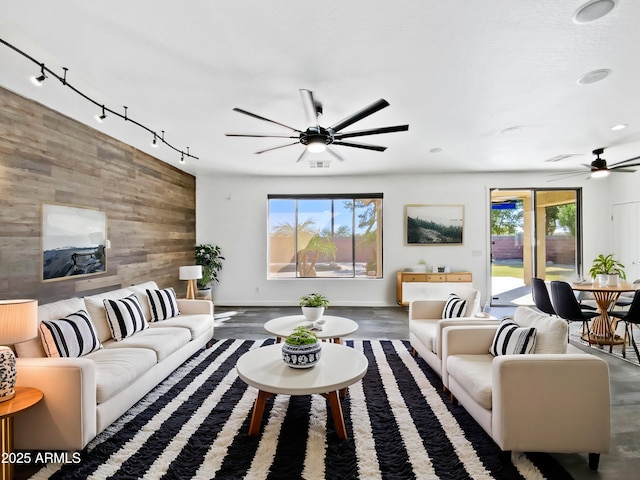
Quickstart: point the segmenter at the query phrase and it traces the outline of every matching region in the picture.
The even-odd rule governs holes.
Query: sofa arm
[[[444,306],[446,302],[442,300],[414,300],[409,303],[409,320],[416,319],[441,319]]]
[[[488,353],[497,329],[499,325],[478,325],[468,326],[448,326],[442,330],[442,380],[443,384],[447,389],[449,386],[449,381],[447,365],[447,357],[453,355],[483,355]]]
[[[482,325],[498,325],[501,321],[493,317],[474,317],[462,317],[439,320],[437,326],[437,331],[436,336],[434,339],[434,352],[440,357],[442,357],[442,340],[443,332],[446,327],[459,326],[469,326],[474,327]]]
[[[609,451],[610,437],[610,397],[608,364],[603,360],[591,355],[556,354],[501,355],[494,359],[492,367],[492,425],[493,439],[502,450],[555,452],[560,453],[605,453]]]
[[[188,314],[206,314],[213,315],[213,303],[209,300],[201,300],[181,299],[177,299],[178,307],[181,313]]]
[[[15,416],[15,448],[30,450],[81,450],[96,434],[96,375],[94,362],[85,358],[17,358],[17,385],[33,387],[42,391],[44,395],[43,400],[22,414]]]

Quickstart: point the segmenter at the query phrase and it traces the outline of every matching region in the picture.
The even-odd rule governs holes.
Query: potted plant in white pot
[[[300,304],[303,314],[307,320],[315,323],[321,318],[324,313],[325,309],[330,304],[329,300],[321,294],[316,293],[312,293],[301,297]]]
[[[589,271],[589,275],[595,279],[601,285],[607,285],[614,286],[618,284],[618,278],[626,279],[626,275],[624,271],[625,266],[615,259],[613,254],[605,255],[601,254],[593,260],[592,265]]]
[[[294,368],[308,368],[313,366],[320,360],[321,344],[318,340],[317,336],[310,330],[300,326],[295,329],[285,340],[282,347],[282,358],[286,364]]]
[[[226,259],[221,254],[220,246],[214,246],[210,244],[200,244],[195,247],[195,263],[202,266],[202,278],[197,280],[197,285],[199,292],[198,297],[207,297],[211,292],[211,287],[213,282],[219,282],[218,275],[222,267],[222,261]]]

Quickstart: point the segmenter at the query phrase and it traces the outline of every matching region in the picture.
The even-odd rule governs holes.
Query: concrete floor
[[[572,343],[582,350],[600,357],[607,361],[610,369],[612,403],[611,414],[611,430],[612,436],[610,453],[601,455],[599,469],[596,473],[588,468],[586,454],[568,454],[554,455],[561,465],[576,479],[608,479],[622,480],[640,478],[640,366],[634,364],[572,340]],[[409,339],[407,307],[341,307],[331,306],[327,314],[351,318],[359,324],[359,330],[348,338],[369,339]],[[300,314],[299,307],[226,307],[216,306],[216,319],[215,338],[261,339],[269,336],[261,327],[267,320],[281,316]],[[493,307],[490,312],[498,318],[513,313],[513,307]],[[224,320],[225,312],[228,318]]]

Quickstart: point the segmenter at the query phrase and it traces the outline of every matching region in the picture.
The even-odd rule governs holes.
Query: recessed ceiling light
[[[439,153],[443,151],[443,149],[439,147],[436,147],[429,150],[430,153]]]
[[[577,83],[582,85],[591,84],[603,80],[611,74],[611,69],[599,69],[587,73],[583,75],[578,79]]]
[[[516,133],[522,130],[523,127],[519,126],[514,126],[503,129],[500,133],[503,134],[509,134]]]
[[[615,6],[617,0],[591,0],[579,7],[575,12],[573,18],[574,23],[583,24],[592,22],[608,14]]]
[[[622,130],[626,128],[629,125],[625,124],[618,124],[611,127],[611,130],[616,131]]]

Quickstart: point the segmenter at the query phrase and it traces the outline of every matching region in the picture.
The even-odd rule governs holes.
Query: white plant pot
[[[320,319],[324,313],[325,307],[302,307],[302,312],[306,320],[314,323]]]
[[[608,284],[608,275],[606,274],[597,274],[596,279],[597,283],[601,286],[607,286]]]
[[[608,275],[607,284],[609,286],[617,286],[619,282],[619,274],[610,274]]]

